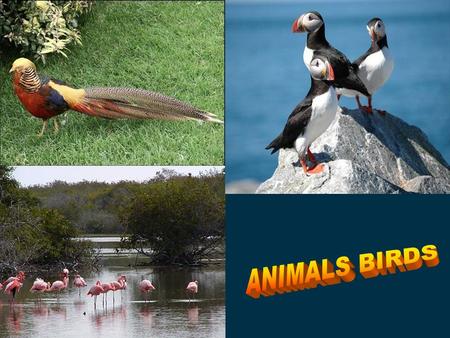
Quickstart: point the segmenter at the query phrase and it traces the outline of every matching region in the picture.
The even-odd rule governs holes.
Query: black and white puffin
[[[302,32],[307,32],[307,40],[303,55],[303,59],[306,66],[309,70],[314,51],[320,51],[325,55],[333,67],[335,74],[335,78],[334,85],[336,89],[343,88],[353,90],[368,96],[370,96],[363,82],[359,79],[353,66],[346,56],[341,52],[330,45],[325,36],[325,25],[322,16],[317,11],[312,11],[301,15],[293,24],[292,29],[293,33]]]
[[[313,58],[309,65],[309,69],[311,76],[311,86],[309,92],[302,102],[297,105],[289,117],[282,133],[269,144],[265,149],[272,149],[272,154],[283,148],[295,148],[299,156],[299,161],[305,173],[310,174],[323,172],[324,164],[318,164],[309,147],[331,124],[335,118],[338,107],[338,102],[336,92],[332,82],[335,80],[335,73],[333,68],[327,57],[323,54],[319,52],[314,52]],[[308,166],[306,160],[307,154],[312,166]]]
[[[356,70],[359,77],[365,85],[370,95],[368,98],[368,106],[362,106],[359,99],[360,92],[346,90],[337,90],[338,94],[355,97],[359,108],[362,109],[368,113],[372,113],[372,95],[377,90],[389,79],[394,67],[394,62],[388,46],[384,22],[379,18],[373,18],[368,22],[367,27],[371,40],[371,46],[366,52],[353,62],[353,65]],[[378,110],[381,115],[386,113],[382,110]]]

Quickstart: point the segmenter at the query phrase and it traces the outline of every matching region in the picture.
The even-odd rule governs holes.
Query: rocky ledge
[[[377,113],[367,114],[359,110],[349,110],[344,108],[337,115],[335,120],[328,130],[313,143],[311,149],[319,162],[325,163],[325,169],[321,174],[306,175],[298,164],[298,154],[292,149],[280,150],[278,165],[272,177],[259,186],[256,193],[373,193],[377,194],[392,193],[450,193],[450,169],[444,158],[430,143],[426,135],[419,129],[388,113],[383,116]]]

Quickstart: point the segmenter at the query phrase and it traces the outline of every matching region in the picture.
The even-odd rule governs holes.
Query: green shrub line
[[[0,164],[0,275],[15,273],[20,270],[28,271],[51,265],[58,265],[72,269],[77,268],[91,269],[98,267],[98,258],[90,241],[73,241],[73,238],[80,235],[79,230],[75,227],[60,213],[54,209],[42,208],[38,199],[25,189],[20,187],[18,182],[11,177],[12,168]]]
[[[40,1],[0,0],[0,40],[5,39],[19,49],[21,54],[25,56],[31,55],[36,59],[40,60],[45,63],[47,55],[51,53],[58,53],[66,57],[67,46],[71,44],[81,44],[81,36],[78,28],[78,19],[80,15],[86,12],[91,8],[92,1]]]

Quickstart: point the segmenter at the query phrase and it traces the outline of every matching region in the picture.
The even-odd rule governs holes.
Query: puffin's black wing
[[[309,121],[311,117],[312,111],[312,97],[306,97],[302,102],[295,107],[293,111],[290,115],[284,128],[281,134],[270,143],[265,149],[272,149],[271,155],[276,152],[282,148],[292,148],[296,139],[304,132],[305,128]]]
[[[353,62],[353,66],[354,64],[358,69],[360,65],[370,54],[376,52],[375,47],[374,49],[372,45],[367,51]]]
[[[321,50],[325,55],[327,57],[333,68],[335,77],[335,82],[334,84],[336,88],[344,88],[356,90],[362,94],[366,96],[370,96],[365,86],[358,76],[357,73],[358,67],[351,64],[348,58],[341,52],[333,47],[330,47],[325,50]]]
[[[343,78],[347,77],[349,72],[349,66],[351,63],[347,57],[341,52],[334,47],[331,46],[327,48],[319,50],[328,60],[333,67],[334,73],[336,79]]]
[[[357,66],[351,65],[350,65],[348,77],[340,79],[335,81],[335,87],[338,88],[344,88],[356,90],[360,93],[367,97],[370,96],[370,95],[365,86],[358,76],[357,74],[357,70],[358,70]]]

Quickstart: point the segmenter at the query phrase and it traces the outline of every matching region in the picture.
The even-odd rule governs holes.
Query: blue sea
[[[264,148],[282,129],[288,116],[297,103],[303,99],[309,88],[309,75],[303,63],[302,55],[307,35],[291,33],[291,27],[294,20],[303,13],[313,9],[321,12],[326,24],[326,35],[329,42],[353,60],[369,48],[370,39],[366,29],[366,22],[373,17],[380,17],[385,22],[389,46],[395,59],[395,68],[390,80],[373,96],[373,106],[383,109],[422,129],[428,136],[431,142],[450,163],[450,0],[409,1],[404,0],[390,1],[266,1],[227,0],[226,9],[226,153],[227,183],[243,179],[264,180],[271,176],[277,164],[277,155],[271,155]],[[352,108],[356,106],[354,99],[342,98],[341,105]]]

